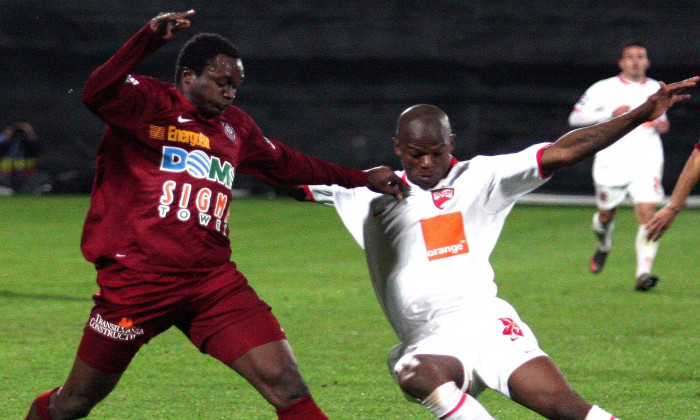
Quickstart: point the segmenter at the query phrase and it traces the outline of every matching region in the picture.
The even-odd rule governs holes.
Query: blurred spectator
[[[26,122],[17,122],[6,127],[0,134],[0,195],[10,195],[16,193],[28,193],[39,194],[50,190],[50,186],[44,182],[46,178],[37,176],[37,167],[40,144],[34,128]]]

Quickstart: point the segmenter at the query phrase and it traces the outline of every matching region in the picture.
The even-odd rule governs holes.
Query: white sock
[[[640,225],[636,237],[635,245],[637,257],[637,269],[636,276],[638,277],[643,274],[647,274],[651,272],[653,264],[658,248],[658,241],[649,241],[646,239],[647,231],[645,225]]]
[[[596,405],[593,405],[584,420],[619,420],[618,418],[611,414],[605,411]]]
[[[465,393],[457,386],[455,382],[448,382],[435,389],[426,399],[421,402],[430,412],[438,418],[448,420],[494,420],[480,403],[473,397]]]
[[[599,241],[598,248],[600,251],[610,252],[612,245],[612,232],[615,225],[613,220],[607,226],[602,224],[600,221],[600,216],[598,211],[593,216],[592,227],[597,236]]]

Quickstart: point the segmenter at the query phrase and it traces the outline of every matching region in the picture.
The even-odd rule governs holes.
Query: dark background
[[[399,167],[389,143],[399,112],[415,103],[433,103],[448,112],[459,141],[455,155],[462,160],[475,155],[516,151],[536,142],[552,141],[568,130],[567,117],[578,97],[595,81],[618,74],[617,60],[622,42],[639,38],[647,43],[651,61],[650,78],[671,82],[700,73],[700,1],[671,1],[392,1],[0,1],[0,125],[22,119],[34,125],[42,139],[41,167],[54,178],[56,192],[89,191],[94,164],[94,155],[104,125],[79,102],[82,85],[91,72],[160,11],[198,10],[190,30],[146,60],[136,72],[172,81],[177,52],[187,38],[198,32],[217,32],[229,37],[242,51],[247,79],[240,89],[235,103],[253,116],[264,133],[316,157],[361,168],[384,164]],[[671,131],[663,137],[666,156],[664,186],[669,194],[700,132],[700,91],[693,99],[670,110]],[[590,159],[561,172],[539,191],[578,194],[591,192]],[[244,178],[236,180],[239,186],[257,185]]]

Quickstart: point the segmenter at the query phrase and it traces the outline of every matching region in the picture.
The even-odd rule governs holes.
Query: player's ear
[[[183,83],[188,84],[192,83],[196,75],[192,70],[186,67],[185,66],[182,70],[181,75],[181,79],[180,79]]]
[[[393,137],[391,141],[394,148],[395,154],[400,157],[401,157],[402,153],[398,139],[395,137]]]
[[[455,146],[455,142],[456,138],[455,134],[451,134],[450,136],[449,143],[449,149],[450,155],[454,150]]]

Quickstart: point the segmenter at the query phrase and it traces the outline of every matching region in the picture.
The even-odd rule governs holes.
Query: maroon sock
[[[311,396],[312,395],[307,395],[285,407],[276,411],[279,420],[328,420],[328,418],[320,409],[316,404]]]
[[[36,406],[41,420],[51,420],[49,413],[49,406],[50,398],[53,393],[59,389],[57,388],[50,390],[45,392],[41,394],[36,398],[32,404]]]

